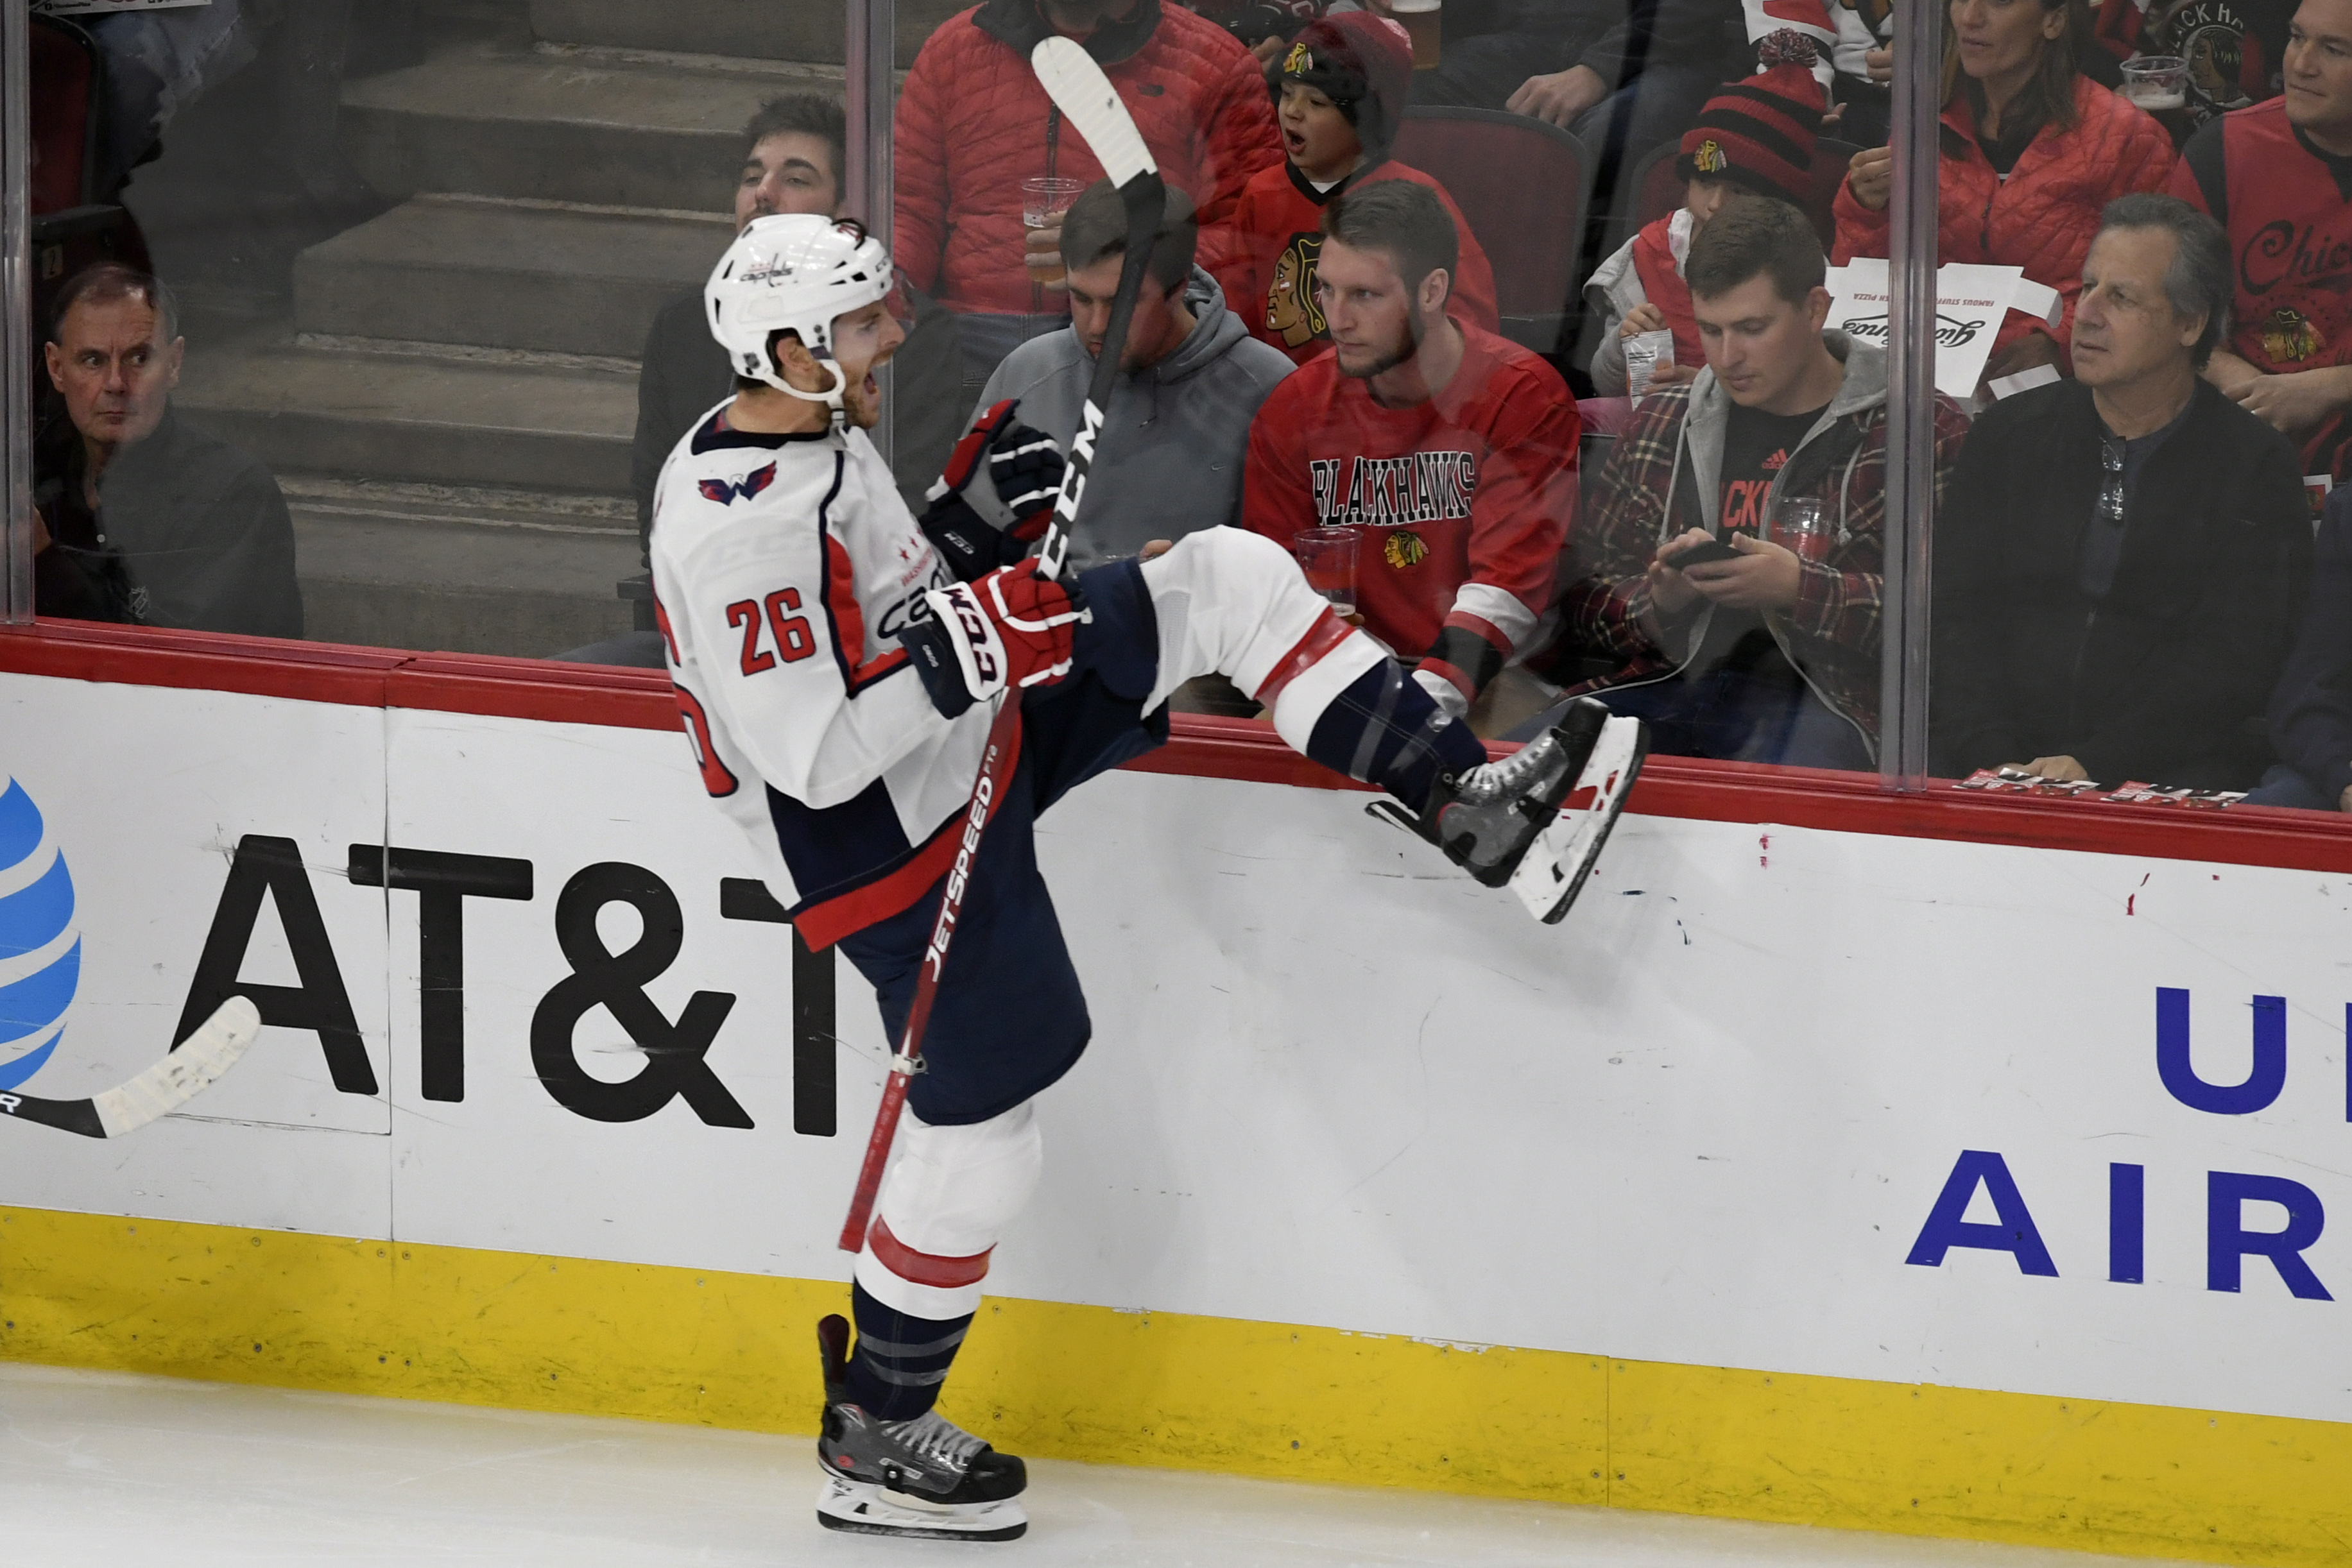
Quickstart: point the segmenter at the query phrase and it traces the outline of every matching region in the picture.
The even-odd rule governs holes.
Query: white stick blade
[[[163,1059],[120,1087],[93,1096],[91,1101],[108,1137],[119,1137],[179,1108],[225,1074],[257,1039],[262,1022],[252,1000],[238,995],[228,999],[186,1040]]]
[[[1042,40],[1031,54],[1034,73],[1055,105],[1086,142],[1114,184],[1123,186],[1139,174],[1156,172],[1156,164],[1120,98],[1099,66],[1077,42],[1057,35]]]

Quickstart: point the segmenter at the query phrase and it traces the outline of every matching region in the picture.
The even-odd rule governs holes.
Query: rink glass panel
[[[1012,341],[1056,329],[1067,296],[1023,263],[1020,225],[1034,198],[955,181],[1093,173],[1076,133],[1043,119],[992,144],[916,145],[891,135],[893,101],[922,53],[966,44],[974,21],[941,1],[648,6],[589,0],[418,0],[377,5],[320,4],[211,34],[159,139],[120,131],[138,104],[128,69],[89,103],[106,120],[76,191],[32,177],[27,136],[72,139],[51,75],[26,78],[34,37],[11,5],[7,201],[22,262],[10,275],[9,527],[3,612],[23,619],[33,595],[31,496],[88,465],[38,351],[57,290],[86,265],[147,263],[173,293],[184,356],[165,416],[191,485],[150,481],[121,503],[149,622],[247,634],[290,632],[341,645],[658,668],[641,544],[642,497],[680,421],[729,392],[715,353],[679,323],[733,227],[747,122],[780,93],[848,99],[847,146],[833,179],[840,209],[884,233],[917,182],[991,248],[962,256],[943,225],[894,237],[936,303],[901,295],[915,334],[876,435],[914,502]],[[1486,260],[1501,337],[1543,357],[1581,402],[1568,581],[1600,541],[1608,479],[1633,415],[1591,380],[1610,329],[1582,287],[1610,255],[1684,201],[1675,154],[1746,45],[1667,18],[1635,83],[1596,103],[1568,64],[1606,53],[1510,51],[1465,5],[1437,21],[1439,66],[1412,72],[1394,152],[1444,189]],[[1661,727],[1659,752],[1829,764],[1903,789],[1927,783],[1931,491],[1894,494],[1866,476],[1842,499],[1882,515],[1890,568],[1846,556],[1836,564],[1884,584],[1885,616],[1807,648],[1759,621],[1717,656],[1761,659],[1784,679],[1779,716],[1722,727]],[[1235,234],[1236,160],[1279,166],[1283,145],[1235,133],[1236,100],[1199,88],[1218,57],[1195,37],[1181,74],[1149,80],[1132,101],[1169,170],[1210,213],[1202,254],[1218,276],[1230,315],[1272,339],[1313,340],[1320,314],[1301,285],[1313,225],[1282,214],[1271,241]],[[1471,722],[1489,738],[1507,737],[1571,687],[1624,664],[1588,625],[1507,637],[1527,658],[1486,684]],[[1897,254],[1889,287],[1833,275],[1835,322],[1885,341],[1927,275]],[[1880,134],[1896,106],[1853,101],[1816,144],[1811,204],[1826,232],[1837,162]],[[100,68],[154,47],[153,29],[221,21],[200,6],[141,17],[73,16]],[[238,583],[189,587],[172,527],[244,531]],[[1444,543],[1410,526],[1370,529],[1360,572],[1446,567]],[[1930,370],[1896,350],[1887,421],[1916,441]],[[1920,32],[1914,80],[1922,101],[1936,99],[1936,5],[1908,6],[1888,24]],[[1932,158],[1895,165],[1889,208],[1933,208]],[[1770,535],[1797,538],[1758,469],[1737,502]],[[1217,682],[1180,694],[1179,709],[1245,716],[1254,705]],[[1114,427],[1097,456],[1107,493],[1138,455]],[[1790,743],[1786,720],[1801,710],[1842,743],[1822,750]],[[1933,246],[1933,222],[1889,226],[1886,251]],[[2248,778],[2102,779],[2103,785],[2249,785]],[[1204,16],[1254,37],[1249,7],[1202,5]],[[1357,495],[1350,459],[1394,453],[1336,454],[1335,495]],[[2259,770],[2261,714],[2246,712],[2244,754]],[[1241,455],[1214,453],[1202,468],[1230,477]],[[1260,46],[1278,76],[1290,46]],[[1204,477],[1202,515],[1225,509]]]

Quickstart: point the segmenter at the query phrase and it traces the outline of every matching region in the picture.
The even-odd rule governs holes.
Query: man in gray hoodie
[[[1088,483],[1087,520],[1071,540],[1071,571],[1136,555],[1147,545],[1237,520],[1249,424],[1268,392],[1293,368],[1286,355],[1250,337],[1211,276],[1194,264],[1197,226],[1192,200],[1172,185],[1140,291]],[[1021,345],[1003,361],[980,396],[978,413],[1007,399],[1019,400],[1019,422],[1043,432],[1066,451],[1076,433],[1125,257],[1125,213],[1115,188],[1107,179],[1089,187],[1064,217],[1061,239],[1073,325]]]

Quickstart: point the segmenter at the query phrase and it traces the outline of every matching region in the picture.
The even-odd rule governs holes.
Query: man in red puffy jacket
[[[1058,278],[1058,227],[1024,232],[1023,181],[1045,176],[1092,183],[1104,172],[1082,137],[1070,131],[1033,74],[1029,55],[1038,41],[1056,32],[1080,40],[1113,82],[1169,184],[1183,189],[1196,204],[1200,226],[1199,262],[1215,274],[1236,247],[1231,219],[1249,177],[1283,159],[1261,67],[1228,31],[1168,0],[987,0],[940,26],[919,54],[895,112],[895,252],[908,278],[961,316],[969,399],[1012,347],[1067,324],[1066,298]]]

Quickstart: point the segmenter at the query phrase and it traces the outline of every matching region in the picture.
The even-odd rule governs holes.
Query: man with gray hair
[[[2287,439],[2199,376],[2226,331],[2233,282],[2225,236],[2213,220],[2171,195],[2133,194],[2108,204],[2084,265],[2073,341],[2075,378],[2010,398],[1986,412],[1972,430],[1936,527],[1932,747],[1939,772],[2014,765],[2051,779],[2244,789],[2263,771],[2259,716],[2284,657],[2308,572],[2312,544],[2296,452]]]

